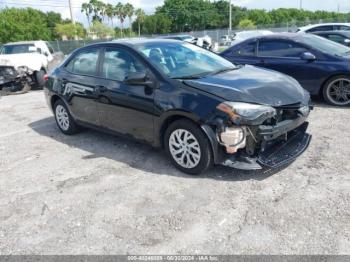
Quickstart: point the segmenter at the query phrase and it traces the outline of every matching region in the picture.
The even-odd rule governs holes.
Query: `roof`
[[[132,38],[130,39],[118,39],[107,42],[103,42],[94,44],[92,45],[109,44],[121,44],[129,46],[139,45],[143,44],[156,43],[183,43],[183,42],[176,40],[172,39],[154,38]]]
[[[36,40],[34,41],[24,41],[12,42],[4,44],[5,45],[13,45],[28,44],[35,44],[37,42],[44,42],[41,40]]]
[[[305,26],[299,28],[299,30],[303,31],[316,27],[320,26],[335,25],[345,25],[350,26],[350,23],[322,23],[318,24],[314,24]]]
[[[335,31],[323,31],[313,32],[313,34],[335,34],[337,33],[346,35],[350,35],[350,30],[337,30]]]

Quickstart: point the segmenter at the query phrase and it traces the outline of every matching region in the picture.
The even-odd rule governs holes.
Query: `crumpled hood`
[[[36,53],[25,53],[21,54],[14,54],[0,55],[0,66],[12,66],[16,68],[16,69],[21,66],[26,66],[30,69],[34,71],[42,69],[40,68],[42,67],[46,67],[48,62],[47,63],[47,58],[43,55]]]
[[[302,88],[296,80],[286,75],[270,70],[259,68],[252,66],[243,66],[243,67],[235,70],[194,80],[184,80],[185,84],[212,94],[222,98],[228,101],[239,102],[244,102],[268,105],[278,107],[278,106],[295,104],[297,103],[308,104],[310,97],[308,92]]]

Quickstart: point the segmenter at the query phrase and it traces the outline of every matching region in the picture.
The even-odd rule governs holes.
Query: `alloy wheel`
[[[67,131],[69,128],[69,118],[67,110],[61,105],[57,105],[55,111],[57,122],[59,126],[62,130]]]
[[[190,132],[184,129],[175,129],[171,134],[169,138],[169,148],[171,155],[176,162],[181,166],[188,169],[196,167],[199,163],[201,158],[201,150],[198,142],[194,135]]]
[[[350,103],[350,79],[343,78],[339,78],[333,81],[328,85],[327,92],[326,91],[329,100],[334,104],[339,106],[346,105]]]

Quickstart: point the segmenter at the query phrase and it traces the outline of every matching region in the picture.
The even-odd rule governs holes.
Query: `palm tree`
[[[83,3],[81,8],[81,12],[84,12],[87,18],[87,20],[90,28],[90,16],[92,12],[92,7],[90,3]]]
[[[105,3],[101,1],[97,1],[96,4],[100,17],[101,15],[102,23],[104,19],[106,14],[106,7]]]
[[[115,11],[116,15],[119,19],[121,24],[121,38],[123,35],[123,25],[125,20],[126,14],[124,6],[122,3],[118,2],[118,3],[115,7]]]
[[[107,4],[105,8],[105,13],[107,16],[109,21],[110,19],[112,27],[114,27],[113,25],[114,9],[113,5],[109,4]]]
[[[129,30],[130,36],[131,38],[132,25],[131,21],[132,17],[134,14],[134,8],[132,4],[128,3],[124,6],[125,13],[128,18],[129,22]]]
[[[92,21],[100,21],[102,20],[99,14],[100,14],[100,5],[98,0],[90,0],[89,3],[89,4],[91,7],[92,12],[93,14]]]
[[[141,24],[144,22],[146,14],[145,13],[143,9],[139,8],[140,9],[136,9],[135,14],[137,16],[138,30],[138,34],[140,37],[141,28]]]

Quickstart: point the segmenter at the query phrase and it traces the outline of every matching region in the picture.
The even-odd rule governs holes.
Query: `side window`
[[[343,44],[345,39],[346,38],[340,35],[332,34],[331,34],[327,36],[328,39],[338,43],[342,43]]]
[[[46,42],[46,44],[48,48],[50,53],[53,54],[54,52],[54,50],[50,43]]]
[[[298,58],[300,57],[302,53],[307,52],[308,50],[302,46],[296,43],[285,41],[272,40],[270,41],[263,41],[259,43],[259,47],[258,52],[259,56],[264,57],[281,57],[294,58]]]
[[[80,53],[79,53],[72,59],[70,61],[66,66],[66,69],[71,72],[76,74],[87,75],[95,76],[97,73],[97,64],[99,52],[99,49],[95,48],[97,49],[93,49],[85,50]]]
[[[233,55],[238,56],[255,56],[256,42],[252,42],[250,43],[244,44],[240,46],[232,52]]]
[[[342,25],[338,25],[337,27],[336,25],[336,30],[350,30],[350,26]]]
[[[121,49],[111,48],[107,48],[105,52],[103,64],[102,69],[102,76],[108,79],[116,80],[118,81],[122,81],[131,73],[141,72],[145,72],[145,68],[141,62],[127,51]]]
[[[330,26],[320,26],[307,30],[306,32],[310,33],[311,32],[326,31],[333,31],[334,29],[332,25],[328,25]]]

